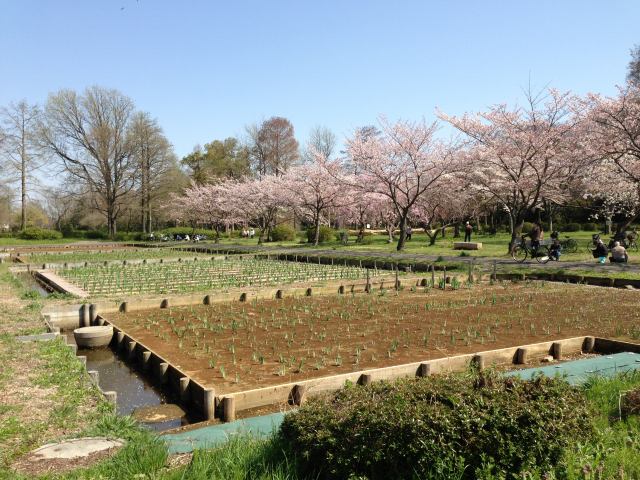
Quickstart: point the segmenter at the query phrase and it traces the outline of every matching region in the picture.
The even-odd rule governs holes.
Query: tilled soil
[[[584,335],[632,338],[640,338],[640,298],[637,292],[584,286],[542,283],[514,284],[510,282],[455,290],[423,289],[416,291],[378,291],[368,294],[292,298],[184,307],[113,315],[108,318],[132,336],[202,383],[212,386],[222,394],[306,379],[481,351]]]

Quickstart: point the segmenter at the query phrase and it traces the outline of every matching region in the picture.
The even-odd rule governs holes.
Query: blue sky
[[[64,1],[0,0],[0,105],[25,98],[31,102],[45,103],[48,94],[61,88],[81,89],[95,84],[120,90],[134,100],[138,108],[157,117],[179,156],[189,153],[195,144],[242,133],[246,124],[276,115],[290,118],[302,142],[315,124],[329,127],[342,139],[356,127],[373,123],[381,113],[392,119],[435,119],[434,107],[456,114],[484,109],[489,104],[518,101],[530,80],[537,88],[547,85],[581,94],[592,91],[610,94],[624,79],[631,46],[640,42],[640,2],[636,1],[383,1],[348,0],[286,1],[208,1],[120,0]]]

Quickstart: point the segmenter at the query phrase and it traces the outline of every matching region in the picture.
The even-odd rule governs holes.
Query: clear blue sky
[[[61,88],[81,89],[95,84],[120,90],[159,120],[179,156],[189,153],[195,144],[242,133],[245,125],[276,114],[290,118],[303,142],[313,125],[327,125],[342,139],[356,127],[375,122],[378,115],[408,119],[433,118],[436,106],[449,113],[480,110],[490,104],[519,99],[531,76],[534,87],[547,85],[580,93],[590,91],[613,93],[615,84],[623,83],[631,46],[640,42],[640,3],[636,0],[608,2],[596,1],[470,0],[466,1],[264,0],[247,1],[81,0],[0,0],[0,106],[22,98],[43,104],[48,94]]]

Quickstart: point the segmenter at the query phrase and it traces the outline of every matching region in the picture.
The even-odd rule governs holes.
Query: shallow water
[[[130,415],[138,408],[172,403],[172,398],[156,387],[144,377],[144,375],[128,365],[109,348],[101,348],[99,349],[78,349],[77,355],[87,357],[86,366],[87,370],[93,370],[98,371],[100,388],[104,391],[117,391],[117,396],[116,410],[119,415]],[[178,427],[190,423],[187,416],[156,423],[142,423],[152,430],[160,431]],[[69,341],[73,342],[73,334],[68,334]]]

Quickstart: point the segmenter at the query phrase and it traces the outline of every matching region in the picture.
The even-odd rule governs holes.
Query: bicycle
[[[526,240],[526,236],[522,236],[518,244],[515,245],[512,252],[512,258],[519,263],[523,263],[528,257],[536,259],[539,263],[545,264],[551,259],[549,246],[541,243],[535,248],[531,247],[531,242]]]

